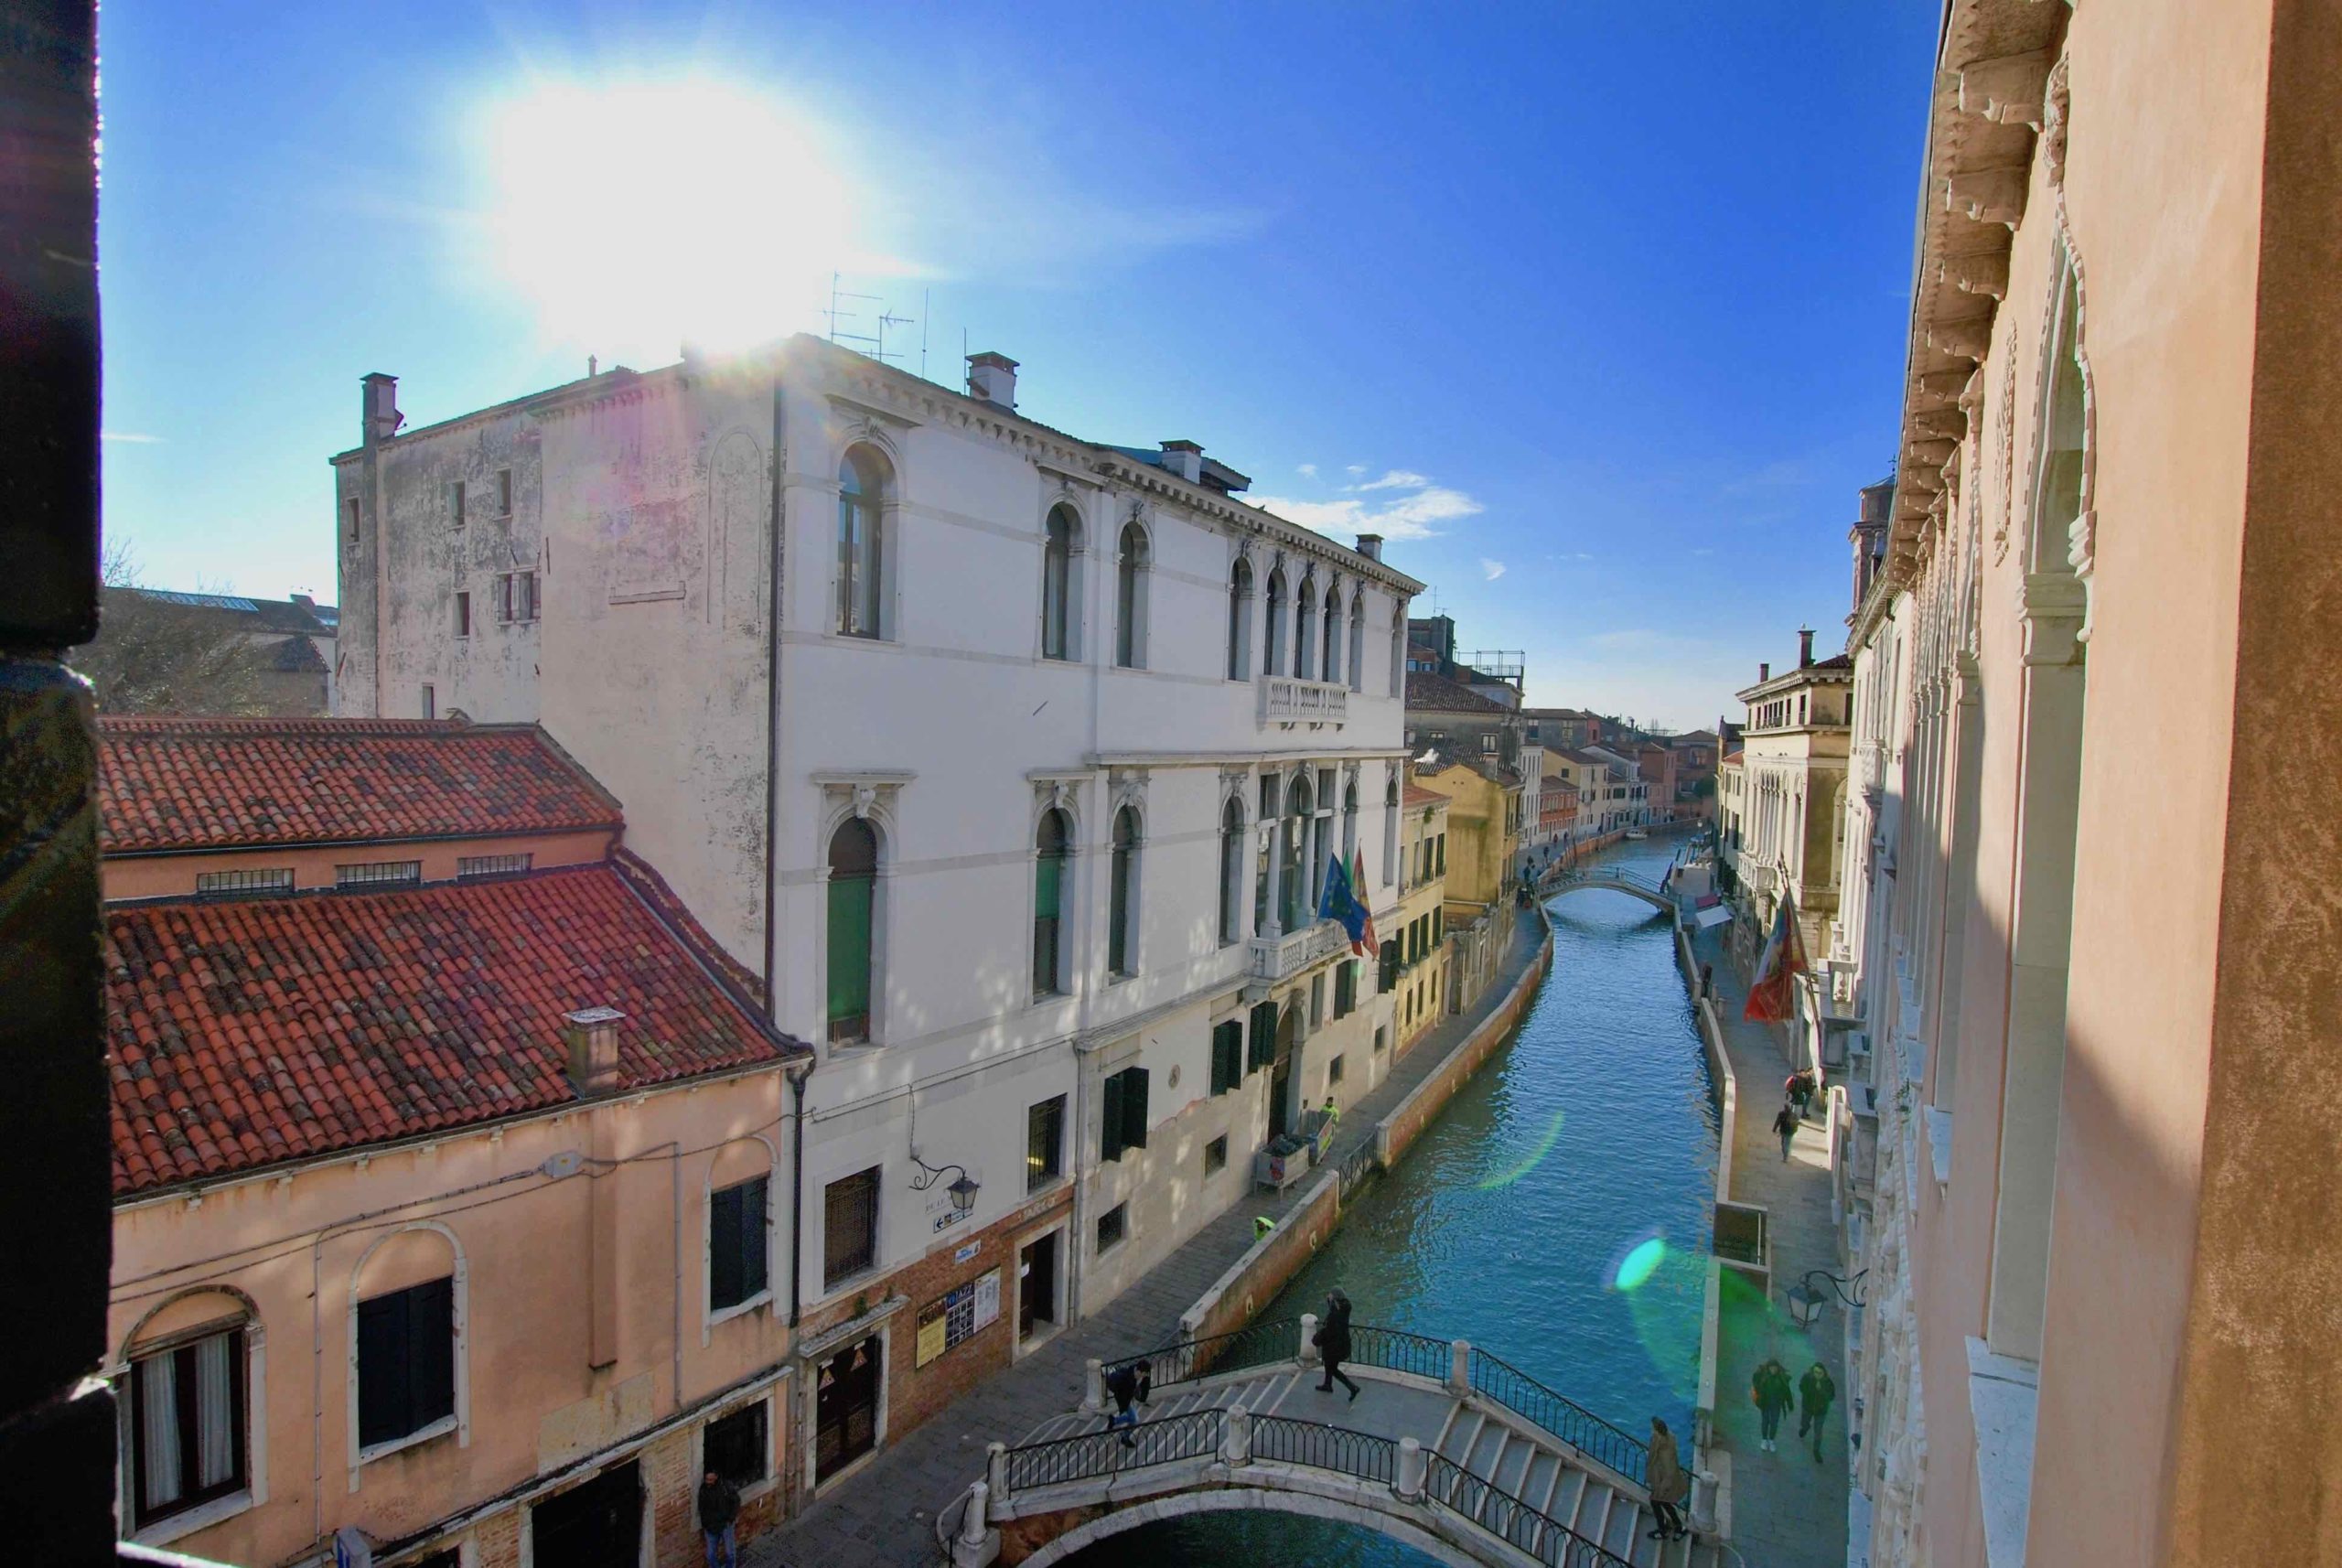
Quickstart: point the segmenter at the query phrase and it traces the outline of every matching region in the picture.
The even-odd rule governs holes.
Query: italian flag
[[[1777,1022],[1788,1020],[1793,1013],[1792,978],[1808,967],[1801,947],[1790,898],[1785,895],[1777,909],[1773,926],[1746,999],[1743,1017],[1749,1022]]]

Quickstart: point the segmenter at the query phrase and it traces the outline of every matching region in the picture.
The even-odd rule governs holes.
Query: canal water
[[[1262,1316],[1266,1320],[1321,1310],[1327,1289],[1338,1284],[1354,1301],[1356,1321],[1471,1342],[1638,1436],[1657,1413],[1680,1435],[1691,1432],[1718,1134],[1710,1076],[1665,918],[1642,901],[1612,892],[1585,889],[1549,900],[1556,943],[1551,971],[1511,1042],[1457,1095],[1397,1168],[1355,1197],[1335,1238]],[[1068,1561],[1080,1568],[1162,1568],[1198,1563],[1239,1568],[1414,1568],[1432,1560],[1387,1537],[1316,1519],[1249,1510],[1155,1524],[1109,1538]],[[1673,838],[1618,845],[1604,860],[1656,879],[1674,853]]]

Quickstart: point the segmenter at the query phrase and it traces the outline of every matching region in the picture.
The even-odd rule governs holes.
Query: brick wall
[[[1268,1238],[1258,1243],[1181,1321],[1185,1337],[1200,1338],[1234,1331],[1249,1322],[1259,1306],[1274,1296],[1327,1240],[1340,1221],[1338,1176],[1330,1171],[1319,1178]]]

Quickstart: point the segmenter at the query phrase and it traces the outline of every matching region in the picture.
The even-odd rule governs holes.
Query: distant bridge
[[[1615,866],[1600,865],[1590,867],[1560,867],[1539,883],[1539,896],[1549,897],[1585,888],[1599,888],[1622,893],[1643,900],[1670,914],[1677,909],[1677,900],[1655,879]]]
[[[991,1444],[986,1476],[944,1510],[937,1533],[960,1568],[991,1564],[1047,1568],[1097,1541],[1157,1520],[1242,1508],[1339,1519],[1402,1540],[1454,1568],[1718,1568],[1713,1482],[1698,1477],[1687,1511],[1703,1533],[1669,1543],[1651,1540],[1645,1444],[1470,1345],[1354,1325],[1352,1374],[1363,1386],[1358,1400],[1319,1391],[1313,1315],[1173,1346],[1120,1364],[1148,1366],[1155,1392],[1145,1421],[1133,1428],[1105,1429],[1101,1363],[1091,1362],[1090,1401],[1083,1412],[1051,1418],[1017,1446]]]

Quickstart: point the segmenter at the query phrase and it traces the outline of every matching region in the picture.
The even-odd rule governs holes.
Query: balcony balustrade
[[[1338,725],[1346,722],[1349,689],[1345,685],[1286,676],[1266,675],[1260,679],[1260,725],[1289,727],[1302,723],[1316,727],[1328,725]]]
[[[1294,931],[1276,936],[1262,936],[1252,939],[1250,973],[1252,980],[1264,984],[1277,984],[1316,965],[1347,951],[1350,941],[1347,931],[1338,921],[1318,920]]]

